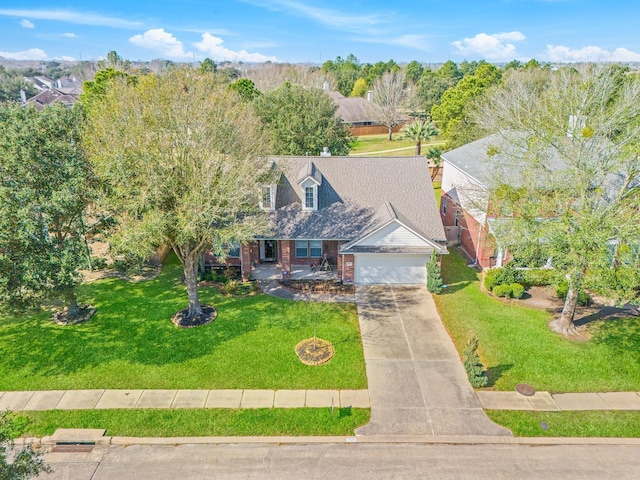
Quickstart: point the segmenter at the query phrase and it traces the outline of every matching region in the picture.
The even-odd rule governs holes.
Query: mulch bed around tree
[[[190,328],[205,325],[214,321],[217,315],[217,311],[215,307],[208,305],[201,305],[202,314],[191,318],[188,317],[188,308],[180,311],[173,315],[172,322],[177,326],[184,328]]]
[[[68,312],[66,308],[62,311],[56,313],[53,317],[53,321],[60,325],[66,326],[67,325],[73,325],[87,321],[95,314],[96,310],[92,305],[85,305],[79,308],[79,315],[71,319],[67,317]]]
[[[317,338],[311,338],[301,341],[296,345],[295,350],[301,362],[307,365],[320,365],[329,362],[334,354],[334,347],[330,342]]]

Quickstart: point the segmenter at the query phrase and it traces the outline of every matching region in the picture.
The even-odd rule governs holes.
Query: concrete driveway
[[[454,345],[442,324],[431,295],[424,286],[413,287],[405,286],[378,285],[357,287],[356,298],[369,386],[372,414],[370,423],[356,430],[357,435],[478,435],[509,436],[510,432],[490,421],[483,411],[480,403],[468,380]]]

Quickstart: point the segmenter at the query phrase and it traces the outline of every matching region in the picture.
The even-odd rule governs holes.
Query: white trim
[[[276,201],[277,185],[273,184],[269,185],[262,185],[260,191],[260,195],[259,206],[262,210],[271,211],[275,211]],[[270,204],[267,208],[263,203],[264,194],[266,189],[268,189],[270,198]]]
[[[414,235],[425,242],[430,246],[439,251],[443,248],[438,244],[426,238],[415,231],[396,218],[385,223],[378,228],[369,233],[363,237],[358,239],[354,242],[348,244],[345,248],[341,249],[342,252],[345,252],[364,241],[393,223],[396,223],[406,229]]]

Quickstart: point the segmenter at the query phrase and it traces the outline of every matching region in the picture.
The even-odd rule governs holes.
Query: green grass
[[[487,415],[495,422],[508,428],[518,437],[640,437],[640,412],[636,411],[573,411],[553,412],[505,411],[487,410]],[[541,426],[542,421],[547,424],[549,430],[543,430]]]
[[[440,209],[441,199],[441,182],[433,182],[433,187],[437,204],[438,205],[438,209]]]
[[[32,316],[0,318],[0,390],[98,389],[361,389],[367,386],[356,308],[353,304],[328,304],[288,301],[261,294],[239,298],[221,295],[214,287],[200,288],[201,302],[216,305],[218,318],[209,325],[187,329],[178,328],[171,323],[171,315],[187,306],[185,287],[180,282],[181,266],[173,259],[157,279],[135,284],[114,278],[81,285],[79,299],[97,307],[97,313],[88,323],[71,326],[59,326],[50,320],[51,314],[45,312]],[[298,359],[293,349],[299,341],[313,336],[315,324],[318,336],[333,343],[336,354],[330,362],[321,366],[305,366]]]
[[[395,133],[391,141],[388,140],[388,134],[371,135],[361,136],[357,137],[355,141],[351,143],[352,149],[349,155],[369,153],[373,155],[378,152],[385,152],[380,154],[383,156],[413,156],[415,152],[415,141],[408,139],[400,139],[401,133]],[[426,154],[431,145],[444,143],[435,139],[422,144],[422,155]],[[386,151],[391,150],[400,149],[404,149],[399,151],[387,152]]]
[[[469,332],[474,332],[479,338],[481,359],[488,370],[491,387],[498,390],[512,390],[517,383],[530,383],[536,390],[558,392],[619,391],[640,391],[640,318],[636,317],[606,321],[597,321],[589,324],[590,341],[582,342],[568,340],[550,331],[548,325],[551,315],[547,312],[518,306],[517,301],[505,303],[488,296],[480,290],[478,271],[466,266],[466,262],[458,252],[452,250],[449,255],[444,256],[442,269],[444,282],[450,286],[434,298],[443,320],[459,352],[463,350]]]
[[[21,412],[20,415],[27,416],[30,421],[24,436],[40,437],[53,434],[57,428],[97,428],[106,429],[106,436],[161,437],[194,436],[259,436],[354,435],[354,429],[369,422],[370,409],[336,408],[332,414],[330,408],[307,408],[305,409],[244,409],[240,410],[214,409],[154,410],[149,409],[131,410],[86,410]]]

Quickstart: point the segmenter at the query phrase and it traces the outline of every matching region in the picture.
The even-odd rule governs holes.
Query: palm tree
[[[431,176],[432,182],[436,178],[439,172],[442,162],[442,156],[441,158],[442,151],[437,147],[432,147],[428,152],[426,156],[433,165],[433,168],[431,172]]]
[[[421,145],[423,141],[427,141],[439,133],[433,123],[426,121],[418,120],[405,126],[402,131],[403,133],[403,137],[408,138],[416,142],[415,156],[419,156],[421,153]]]

